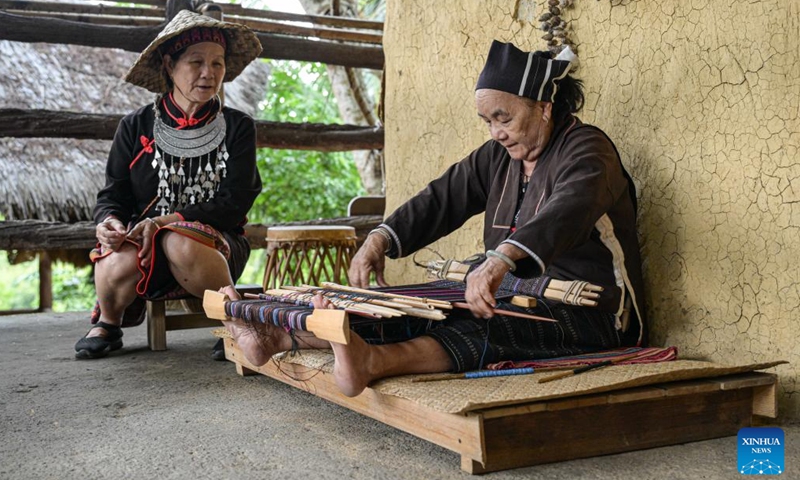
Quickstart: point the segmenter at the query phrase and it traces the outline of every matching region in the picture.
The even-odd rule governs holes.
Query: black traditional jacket
[[[382,226],[389,230],[394,242],[388,256],[395,258],[409,255],[459,228],[472,216],[484,212],[484,241],[486,249],[494,249],[502,243],[511,243],[527,253],[528,257],[518,262],[514,275],[525,278],[544,275],[563,280],[582,280],[606,287],[599,307],[618,316],[618,328],[622,328],[623,311],[629,298],[630,319],[639,322],[639,343],[646,343],[646,332],[643,283],[636,227],[636,200],[633,182],[623,167],[614,144],[600,129],[583,123],[571,114],[557,122],[547,147],[538,160],[522,200],[515,228],[511,228],[517,210],[522,162],[512,160],[503,146],[491,139],[452,167],[388,217]]]
[[[98,223],[110,216],[114,216],[126,223],[141,218],[159,216],[155,203],[151,205],[159,190],[159,169],[154,161],[156,145],[153,144],[154,109],[151,103],[125,116],[117,128],[107,162],[105,187],[98,193],[93,219]],[[219,174],[213,187],[213,198],[203,198],[198,194],[197,201],[169,212],[176,213],[187,221],[197,221],[211,226],[220,231],[242,233],[247,213],[261,189],[262,184],[256,164],[256,139],[255,124],[252,118],[240,111],[223,106],[222,112],[226,126],[224,143],[228,156],[225,171]],[[174,128],[191,129],[199,128],[212,120],[219,107],[216,100],[210,101],[190,118],[174,102],[170,94],[159,102],[161,117],[165,124]],[[182,163],[188,176],[205,173],[205,169],[197,171],[201,164],[213,172],[219,159],[213,155],[200,159],[186,159]]]

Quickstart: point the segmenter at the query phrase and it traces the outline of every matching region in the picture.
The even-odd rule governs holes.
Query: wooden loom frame
[[[703,379],[667,383],[596,394],[488,408],[459,414],[440,412],[399,397],[382,394],[370,388],[352,399],[341,394],[331,374],[322,372],[302,382],[291,379],[305,377],[309,367],[283,362],[279,371],[272,361],[259,368],[248,362],[232,338],[225,340],[225,357],[234,364],[240,376],[262,374],[310,393],[455,452],[461,456],[461,468],[468,473],[477,474],[507,469],[736,435],[740,428],[752,425],[754,416],[777,418],[777,375],[757,372]]]

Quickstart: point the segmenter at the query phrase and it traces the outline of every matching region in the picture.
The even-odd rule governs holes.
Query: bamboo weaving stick
[[[322,286],[336,289],[346,291],[371,295],[390,297],[397,299],[404,299],[410,301],[417,301],[426,304],[432,305],[436,308],[441,308],[448,309],[452,308],[451,302],[441,300],[422,298],[424,297],[416,297],[372,290],[364,289],[336,284],[331,282],[321,282]]]
[[[558,321],[554,319],[539,316],[523,313],[513,311],[500,309],[493,309],[493,312],[498,315],[503,315],[520,318],[539,321],[549,322],[554,323],[558,323]],[[469,305],[467,303],[457,302],[453,302],[452,305],[456,308],[469,309]]]
[[[537,383],[544,383],[565,378],[589,371],[612,365],[638,357],[641,354],[637,353],[616,359],[603,361],[598,363],[582,366],[569,371],[563,372],[539,379]]]

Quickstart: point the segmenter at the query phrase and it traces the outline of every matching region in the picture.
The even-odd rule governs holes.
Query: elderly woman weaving
[[[93,315],[93,328],[75,345],[76,358],[97,358],[122,347],[122,326],[137,325],[144,317],[144,299],[177,297],[232,284],[242,272],[251,250],[242,232],[247,213],[262,186],[256,166],[255,122],[243,113],[223,106],[218,95],[223,81],[233,80],[261,51],[260,41],[248,28],[184,10],[179,13],[143,52],[125,77],[127,81],[158,94],[154,102],[124,117],[119,124],[107,162],[105,187],[99,192],[94,214],[99,245],[92,253],[98,302]]]
[[[583,123],[574,115],[584,103],[580,82],[569,76],[572,58],[568,49],[556,58],[541,52],[524,52],[510,44],[493,42],[475,92],[478,117],[487,125],[492,138],[455,165],[398,209],[370,235],[353,260],[348,277],[354,286],[367,286],[372,272],[382,286],[385,255],[394,258],[409,255],[457,229],[475,214],[484,213],[484,240],[487,258],[467,275],[466,299],[472,313],[454,314],[411,338],[391,344],[373,345],[353,334],[349,345],[333,344],[336,382],[346,395],[357,395],[373,380],[391,375],[474,370],[494,362],[570,355],[623,346],[642,345],[646,340],[641,271],[635,224],[635,195],[633,183],[623,168],[614,145],[600,129]],[[596,308],[541,299],[529,313],[558,320],[554,323],[536,322],[495,313],[498,303],[494,297],[501,284],[526,284],[534,295],[552,279],[579,280],[605,287]],[[248,358],[262,364],[275,351],[292,347],[284,331],[270,331],[272,342],[256,342],[250,333],[234,324],[230,327]],[[309,346],[324,346],[316,339],[309,339]]]

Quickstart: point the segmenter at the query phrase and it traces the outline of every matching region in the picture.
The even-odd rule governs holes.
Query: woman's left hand
[[[160,224],[155,220],[151,218],[146,218],[135,225],[128,235],[128,238],[139,243],[141,247],[138,254],[140,266],[143,268],[149,268],[152,255],[152,241],[154,233],[160,228]]]
[[[493,310],[496,306],[495,294],[499,287],[505,274],[509,271],[509,266],[504,262],[496,258],[489,258],[468,275],[466,280],[467,286],[465,296],[467,302],[473,315],[479,318],[490,318],[495,315]]]

